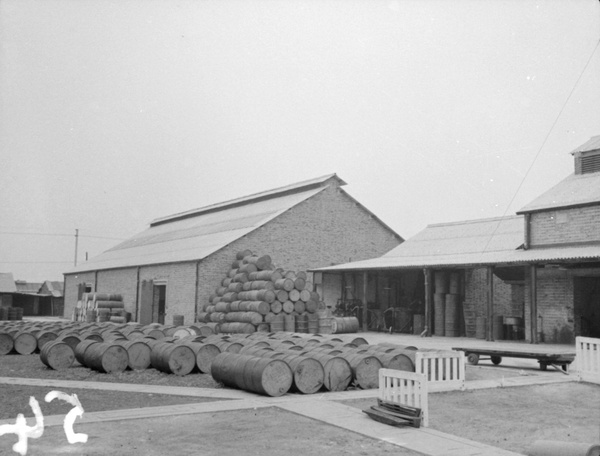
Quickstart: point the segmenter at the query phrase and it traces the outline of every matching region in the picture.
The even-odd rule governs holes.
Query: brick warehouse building
[[[572,152],[575,163],[575,172],[524,207],[515,216],[432,225],[380,258],[322,268],[314,273],[322,276],[323,293],[330,308],[340,302],[358,306],[364,325],[377,329],[381,327],[420,332],[426,325],[430,334],[446,335],[448,327],[453,326],[450,335],[463,335],[491,340],[516,339],[532,342],[548,342],[569,343],[577,336],[600,337],[600,136],[596,136]],[[458,320],[458,325],[447,325],[448,308],[458,313],[449,320]],[[448,307],[447,294],[459,304]]]
[[[196,312],[208,303],[209,298],[230,268],[237,252],[248,249],[259,255],[270,255],[275,265],[290,270],[302,270],[350,261],[377,257],[394,248],[403,241],[401,237],[341,188],[346,183],[334,174],[315,179],[154,220],[147,229],[65,274],[65,317],[70,318],[83,291],[122,294],[126,312],[132,313],[132,319],[141,323],[162,322],[170,323],[173,315],[184,315],[184,322],[193,323]]]

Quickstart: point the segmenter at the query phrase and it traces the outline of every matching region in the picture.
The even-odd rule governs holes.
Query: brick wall
[[[574,339],[574,292],[573,279],[565,270],[537,268],[537,315],[538,333],[540,337],[540,342],[555,343],[572,343]],[[526,340],[531,341],[530,294],[530,274],[528,270],[526,285],[524,290],[525,312],[525,322]]]
[[[365,211],[335,185],[332,185],[320,193],[294,207],[255,231],[225,247],[201,262],[201,274],[198,290],[198,307],[205,307],[210,296],[226,275],[238,251],[249,249],[259,255],[270,255],[276,266],[291,270],[303,270],[371,258],[378,257],[399,245],[400,241],[390,231]]]
[[[600,220],[600,205],[586,207],[533,213],[531,217],[531,246],[560,243],[591,242],[596,242],[600,241],[600,230],[598,227],[598,220]]]
[[[165,323],[171,324],[173,315],[183,315],[186,323],[193,323],[195,319],[194,303],[196,276],[196,263],[187,263],[149,266],[140,267],[140,280],[152,280],[166,285],[166,309]],[[94,272],[65,276],[65,305],[64,316],[69,319],[77,302],[78,283],[84,282],[94,284],[96,292],[118,293],[123,296],[126,311],[131,312],[133,320],[138,321],[139,317],[137,268],[97,271],[97,283],[94,282],[96,277]]]
[[[78,285],[81,283],[93,284],[92,289],[95,289],[95,272],[88,272],[86,273],[82,273],[65,275],[64,290],[64,318],[71,319],[73,311],[76,306],[78,298]]]
[[[165,324],[172,324],[173,315],[183,315],[185,324],[192,324],[195,320],[195,311],[194,307],[196,276],[196,262],[189,262],[185,263],[181,263],[162,265],[146,266],[140,267],[140,283],[144,280],[153,280],[155,284],[166,285],[166,291]]]
[[[336,274],[326,273],[328,274],[323,274],[323,283],[317,287],[317,291],[320,293],[322,301],[333,310],[335,307],[338,301],[342,296],[342,273]]]
[[[486,317],[487,295],[488,286],[487,281],[487,273],[486,268],[478,268],[476,269],[468,269],[465,273],[465,299],[464,303],[465,325],[466,333],[467,337],[475,337],[476,317]],[[494,289],[493,304],[493,316],[508,316],[521,317],[523,313],[523,301],[524,285],[507,283],[493,275],[493,285]]]
[[[543,341],[554,343],[570,343],[574,341],[574,328],[573,324],[574,320],[574,302],[573,279],[568,275],[567,271],[555,269],[538,269],[537,278],[537,301],[538,313],[542,318],[538,320],[538,332],[543,333]]]
[[[96,287],[96,292],[122,294],[124,305],[125,310],[131,313],[134,320],[136,316],[137,282],[137,268],[122,269],[102,271],[98,271]]]

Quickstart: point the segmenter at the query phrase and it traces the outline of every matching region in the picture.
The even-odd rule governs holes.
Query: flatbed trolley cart
[[[516,358],[537,359],[541,370],[546,370],[550,364],[557,369],[566,372],[568,367],[575,359],[575,353],[541,353],[516,351],[497,349],[488,349],[466,348],[454,347],[453,350],[464,351],[468,364],[476,365],[482,357],[489,357],[493,364],[497,365],[501,363],[503,357],[510,358]]]

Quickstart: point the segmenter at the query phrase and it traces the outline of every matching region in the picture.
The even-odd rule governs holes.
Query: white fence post
[[[600,384],[600,339],[584,337],[576,337],[576,360],[579,378],[583,381]]]
[[[410,372],[391,369],[379,369],[379,398],[385,401],[391,402],[412,407],[420,408],[422,412],[422,418],[421,423],[423,427],[428,427],[428,389],[427,380],[424,375]]]
[[[415,372],[424,375],[428,382],[428,387],[429,391],[447,391],[465,388],[465,359],[464,352],[460,351],[417,351],[415,355]]]

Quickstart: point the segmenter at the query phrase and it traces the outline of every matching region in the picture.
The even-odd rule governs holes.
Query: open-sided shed
[[[576,336],[600,337],[600,136],[596,136],[572,152],[575,160],[575,172],[524,207],[515,216],[431,225],[393,250],[379,258],[322,268],[314,272],[322,275],[323,293],[331,307],[350,302],[363,317],[363,328],[371,325],[388,327],[391,314],[393,328],[406,328],[431,334],[485,338],[489,340],[511,338],[525,339],[531,342],[572,342]],[[405,319],[398,322],[394,315]],[[388,314],[388,321],[380,316]]]

